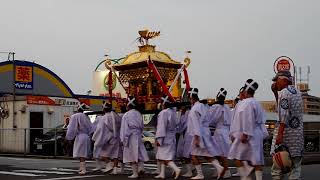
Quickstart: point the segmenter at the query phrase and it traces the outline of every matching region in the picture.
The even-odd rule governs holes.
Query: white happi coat
[[[231,159],[243,160],[250,161],[254,165],[264,165],[263,143],[263,139],[269,135],[266,129],[265,124],[266,119],[265,117],[265,113],[260,104],[253,98],[248,98],[240,102],[236,107],[233,122],[232,120],[230,131],[230,136],[233,136],[235,139],[231,145],[228,158]],[[242,143],[240,139],[242,134],[248,135],[248,143]]]
[[[67,140],[71,140],[75,139],[73,149],[73,157],[76,158],[86,158],[90,155],[91,149],[91,142],[90,137],[89,137],[92,132],[92,124],[88,116],[83,113],[76,113],[71,116],[70,122],[68,126],[66,137]]]
[[[212,106],[211,106],[209,110],[208,115],[210,120],[210,124],[215,127],[215,131],[213,137],[213,139],[217,142],[218,146],[214,148],[219,148],[222,152],[224,157],[228,157],[229,152],[231,143],[229,135],[230,125],[232,116],[231,111],[228,105],[224,105],[216,104]]]
[[[278,102],[278,110],[279,120],[276,124],[276,128],[274,130],[273,140],[272,143],[271,154],[274,154],[276,140],[278,133],[280,120],[281,121],[286,124],[285,125],[282,144],[288,147],[291,157],[299,157],[303,155],[304,147],[303,112],[303,100],[300,91],[291,85],[286,88],[282,89],[279,93]]]
[[[192,137],[187,131],[188,119],[188,115],[190,110],[187,110],[185,113],[180,116],[180,122],[178,126],[177,132],[180,134],[178,142],[177,149],[176,157],[179,158],[190,158],[193,135]]]
[[[96,150],[97,149],[98,149],[99,155],[99,157],[107,157],[111,159],[114,159],[119,157],[120,145],[120,134],[121,120],[119,116],[114,112],[109,112],[102,116],[98,123],[96,130],[92,138],[95,142],[94,146]]]
[[[125,113],[123,116],[121,124],[120,136],[121,142],[122,142],[124,147],[123,152],[123,161],[124,163],[133,162],[145,162],[149,160],[148,154],[142,141],[142,134],[144,126],[142,116],[137,110],[133,109]]]
[[[163,160],[174,160],[176,149],[176,118],[176,111],[172,108],[166,108],[159,113],[158,116],[157,126],[156,133],[155,137],[160,146],[157,147],[156,159]]]
[[[221,156],[222,154],[221,150],[213,147],[217,147],[217,143],[212,139],[211,132],[209,128],[209,124],[210,122],[208,117],[207,116],[207,112],[208,108],[204,106],[205,105],[199,102],[196,102],[192,107],[189,113],[188,117],[188,121],[187,132],[193,137],[191,149],[191,155],[198,156],[204,156],[206,157]],[[200,147],[196,147],[195,142],[195,136],[199,136],[200,140]]]

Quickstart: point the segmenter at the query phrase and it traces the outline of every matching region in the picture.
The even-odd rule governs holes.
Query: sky
[[[320,87],[319,83],[320,71],[320,20],[320,1],[314,0],[303,1],[299,0],[270,0],[266,1],[256,0],[174,0],[46,0],[0,0],[0,51],[15,51],[16,59],[33,61],[50,69],[63,79],[75,93],[84,94],[92,87],[92,73],[99,62],[103,60],[106,53],[112,58],[120,58],[138,49],[135,40],[138,36],[138,31],[147,28],[153,31],[161,31],[161,36],[149,42],[157,46],[157,50],[168,53],[174,60],[181,61],[186,57],[185,51],[190,50],[191,64],[188,69],[192,87],[199,88],[201,98],[215,97],[221,86],[228,90],[228,98],[234,98],[247,79],[252,78],[260,84],[255,97],[260,100],[274,100],[270,90],[271,80],[274,75],[273,66],[274,61],[280,56],[288,56],[293,60],[296,66],[301,66],[304,71],[303,77],[306,77],[306,67],[311,66],[310,83],[310,94],[320,96]],[[6,60],[6,55],[1,54],[0,59]]]

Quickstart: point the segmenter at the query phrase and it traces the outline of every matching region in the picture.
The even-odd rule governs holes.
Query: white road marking
[[[237,167],[227,167],[230,169],[237,169]],[[216,169],[214,167],[210,167],[212,168],[208,168],[211,169]]]
[[[87,163],[95,163],[97,161],[89,160],[84,161]],[[76,160],[72,160],[72,163],[78,163],[80,162]]]
[[[144,164],[145,167],[157,167],[157,164]]]
[[[20,158],[13,158],[9,157],[5,159],[14,160],[24,160]]]
[[[5,157],[5,159],[13,160],[18,161],[27,161],[25,160],[32,161],[39,161],[39,159],[29,158],[19,158],[9,157]]]
[[[29,173],[22,173],[12,172],[4,171],[0,171],[0,174],[10,175],[21,176],[28,176],[31,177],[42,176],[44,175],[40,175]]]
[[[124,170],[132,171],[132,168],[130,167],[125,167]],[[147,170],[156,170],[158,168],[144,168]]]
[[[13,170],[16,172],[25,172],[36,173],[51,174],[67,175],[70,175],[75,173],[66,172],[54,171],[49,171],[35,170]]]
[[[75,176],[69,177],[55,178],[41,179],[37,179],[40,180],[60,180],[75,179],[80,179],[84,178],[97,177],[106,176],[104,175],[90,175],[86,176]]]
[[[49,168],[48,170],[60,171],[69,172],[79,172],[79,170],[72,169],[60,168]]]
[[[144,164],[144,167],[157,167],[157,164]],[[131,167],[131,165],[127,164],[126,163],[125,167]]]

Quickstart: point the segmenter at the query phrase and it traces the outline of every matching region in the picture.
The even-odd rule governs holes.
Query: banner
[[[20,89],[25,89],[32,90],[33,88],[33,67],[31,63],[23,62],[15,62],[15,88]]]
[[[27,96],[27,104],[45,105],[60,106],[69,106],[76,107],[79,103],[79,101],[77,99],[67,98],[54,97],[42,96]]]

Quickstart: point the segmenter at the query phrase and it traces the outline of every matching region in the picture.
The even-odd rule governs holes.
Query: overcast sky
[[[270,89],[271,79],[274,75],[273,64],[277,57],[285,55],[293,59],[296,65],[304,67],[311,66],[310,86],[312,95],[320,96],[319,72],[320,62],[320,1],[314,0],[303,1],[299,0],[270,0],[266,1],[252,0],[191,0],[75,0],[0,0],[0,51],[16,51],[16,59],[23,59],[36,62],[50,69],[62,78],[75,93],[83,94],[92,87],[92,72],[99,61],[103,60],[103,55],[107,53],[112,58],[122,57],[137,49],[137,45],[134,41],[138,36],[137,31],[146,28],[157,31],[161,30],[161,36],[150,43],[157,45],[157,49],[167,53],[176,60],[182,61],[186,50],[191,50],[192,63],[188,68],[192,86],[200,89],[201,98],[214,97],[221,86],[228,90],[228,98],[235,97],[239,89],[249,77],[255,79],[260,86],[255,97],[261,100],[268,100],[273,99]],[[1,58],[5,60],[6,56],[0,54]]]

